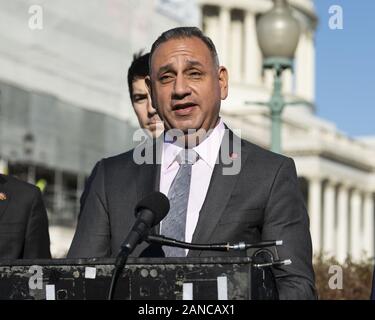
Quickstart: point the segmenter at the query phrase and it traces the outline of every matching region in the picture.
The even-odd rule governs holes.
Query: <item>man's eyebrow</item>
[[[157,76],[161,76],[159,75],[161,74],[172,69],[173,67],[174,66],[170,63],[171,64],[167,64],[160,67],[158,71]]]
[[[159,68],[157,75],[159,76],[163,73],[167,71],[169,71],[173,69],[173,64],[169,63],[169,64],[164,65]],[[202,67],[204,67],[204,65],[200,62],[196,60],[188,60],[186,63],[188,68],[197,67],[197,66]]]
[[[194,67],[198,66],[202,67],[204,66],[201,62],[194,60],[188,60],[187,63],[188,67]]]

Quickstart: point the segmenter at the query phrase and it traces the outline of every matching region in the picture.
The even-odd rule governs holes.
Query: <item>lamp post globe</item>
[[[292,15],[292,11],[287,1],[288,0],[273,0],[274,5],[273,8],[264,14],[258,19],[257,26],[257,34],[259,46],[263,55],[265,64],[270,61],[277,59],[280,63],[284,62],[288,64],[292,63],[299,39],[300,31],[299,21]]]

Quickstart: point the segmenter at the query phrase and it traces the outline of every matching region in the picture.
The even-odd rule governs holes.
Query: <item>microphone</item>
[[[166,216],[168,212],[170,207],[168,198],[162,193],[158,192],[153,192],[140,201],[136,206],[135,211],[136,221],[133,227],[121,246],[120,252],[119,254],[123,255],[127,255],[131,254],[137,245],[142,241],[152,227],[160,223],[161,220]]]
[[[170,207],[168,198],[163,193],[157,192],[153,192],[141,200],[136,206],[135,211],[136,221],[128,235],[123,242],[118,253],[115,264],[115,269],[112,278],[107,300],[112,300],[116,283],[118,278],[126,263],[128,257],[133,251],[139,243],[143,241],[152,227],[160,223],[161,220],[166,216],[169,211]]]

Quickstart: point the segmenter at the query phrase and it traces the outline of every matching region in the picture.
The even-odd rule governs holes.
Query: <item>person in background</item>
[[[131,102],[141,128],[145,130],[148,136],[154,139],[160,136],[164,129],[163,123],[158,115],[156,110],[152,105],[151,99],[145,83],[145,79],[149,73],[149,53],[142,54],[142,51],[133,55],[133,60],[128,70],[127,77],[128,86]],[[85,188],[80,199],[80,206],[82,208],[87,196],[87,191],[91,182],[92,174],[85,183]],[[94,173],[96,171],[96,167],[93,170]]]
[[[128,76],[127,74],[129,92],[132,105],[137,116],[140,127],[147,130],[150,135],[154,138],[157,138],[163,132],[164,128],[163,123],[158,115],[156,110],[152,105],[151,99],[144,80],[149,73],[149,53],[143,55],[141,51],[140,53],[134,55],[133,60],[128,70]]]
[[[35,186],[17,179],[13,177],[0,174],[0,259],[51,259],[50,246],[50,240],[48,226],[48,220],[46,211],[39,188]]]

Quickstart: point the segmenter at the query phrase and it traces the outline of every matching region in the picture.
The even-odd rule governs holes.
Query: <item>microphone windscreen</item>
[[[155,191],[143,198],[136,206],[135,211],[136,216],[141,209],[147,209],[151,211],[155,214],[154,223],[152,224],[156,225],[166,216],[169,211],[170,207],[169,200],[163,193]]]

